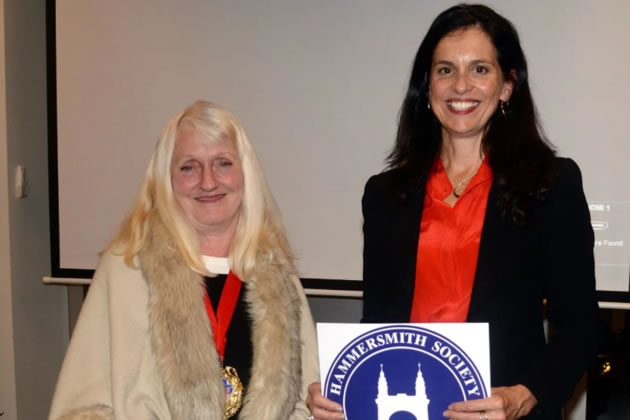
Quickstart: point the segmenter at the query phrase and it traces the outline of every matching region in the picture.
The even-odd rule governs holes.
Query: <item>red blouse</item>
[[[468,184],[453,208],[443,201],[451,194],[453,187],[448,178],[441,160],[439,158],[427,183],[420,231],[417,255],[415,287],[410,322],[462,322],[466,321],[477,263],[482,230],[486,207],[493,176],[491,168],[484,159],[478,171]]]

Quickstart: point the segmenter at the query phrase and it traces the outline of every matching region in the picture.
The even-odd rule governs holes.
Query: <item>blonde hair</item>
[[[233,114],[212,103],[199,100],[169,121],[163,130],[150,161],[133,209],[123,222],[119,232],[110,247],[113,251],[122,254],[127,265],[134,266],[133,259],[143,248],[145,240],[150,233],[153,218],[158,217],[169,233],[180,257],[191,269],[203,275],[208,273],[202,262],[197,233],[187,221],[175,200],[171,180],[171,163],[178,134],[183,125],[191,127],[209,141],[228,141],[235,147],[240,158],[244,181],[244,190],[235,237],[232,241],[229,252],[230,267],[243,281],[253,273],[258,259],[269,260],[278,252],[292,258],[276,205],[264,178],[262,170],[254,149],[241,125]]]

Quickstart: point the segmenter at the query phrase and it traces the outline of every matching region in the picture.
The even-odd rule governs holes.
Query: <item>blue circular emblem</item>
[[[376,420],[405,419],[428,420],[443,420],[442,413],[451,402],[487,397],[486,386],[476,366],[459,346],[447,338],[431,330],[410,324],[376,328],[361,335],[344,347],[334,360],[323,384],[324,396],[341,404],[348,420]]]

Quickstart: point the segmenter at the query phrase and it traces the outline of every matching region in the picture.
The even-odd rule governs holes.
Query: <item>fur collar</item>
[[[176,420],[223,420],[224,390],[221,380],[222,371],[203,302],[204,285],[202,277],[188,268],[179,258],[167,229],[160,222],[155,222],[139,257],[139,261],[149,287],[149,326],[152,344],[172,418]],[[251,377],[240,414],[240,419],[276,420],[289,418],[300,396],[301,378],[300,299],[294,282],[296,274],[290,256],[276,255],[270,260],[259,258],[255,275],[244,280],[248,311],[252,317],[253,359]]]

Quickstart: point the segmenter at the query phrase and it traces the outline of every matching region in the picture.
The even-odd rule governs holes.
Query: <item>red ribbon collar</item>
[[[240,279],[230,270],[228,276],[219,300],[216,316],[206,289],[204,296],[204,300],[205,306],[210,322],[213,334],[213,339],[220,357],[223,361],[225,351],[226,341],[226,334],[230,324],[239,296],[242,283]]]

